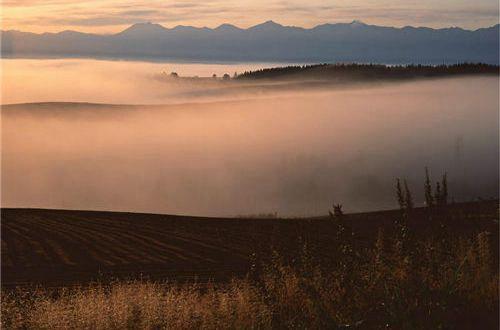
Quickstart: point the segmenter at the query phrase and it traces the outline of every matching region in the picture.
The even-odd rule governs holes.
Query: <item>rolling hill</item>
[[[91,280],[142,276],[153,279],[184,280],[222,280],[247,274],[252,262],[252,255],[268,255],[270,249],[279,247],[289,250],[300,241],[308,241],[320,246],[327,246],[335,239],[336,223],[329,217],[306,219],[283,219],[209,218],[182,216],[115,212],[36,209],[5,209],[1,210],[1,228],[2,286],[6,287],[29,284],[58,285],[86,282]],[[409,226],[415,234],[424,237],[432,236],[437,226],[453,233],[467,235],[487,230],[492,234],[492,244],[498,244],[498,200],[455,204],[439,211],[440,221],[430,221],[428,210],[423,208],[415,209],[410,219]],[[344,221],[360,235],[355,238],[361,246],[372,243],[379,227],[389,234],[394,228],[394,220],[401,216],[398,210],[344,215]],[[325,254],[329,250],[319,248]]]

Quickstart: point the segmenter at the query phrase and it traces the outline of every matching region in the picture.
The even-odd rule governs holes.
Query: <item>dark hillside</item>
[[[231,219],[111,212],[34,209],[2,209],[2,285],[6,287],[18,284],[37,283],[48,285],[61,285],[113,277],[142,276],[157,279],[189,280],[196,277],[203,281],[210,279],[220,280],[247,273],[251,263],[251,255],[264,256],[269,254],[269,248],[276,248],[293,255],[297,242],[303,241],[318,248],[318,257],[326,256],[335,240],[336,222],[328,217],[311,219]],[[416,209],[409,215],[408,226],[413,234],[423,237],[438,235],[471,235],[483,231],[490,232],[492,245],[498,245],[498,200],[456,204],[431,212],[427,209]],[[355,240],[360,247],[373,243],[379,227],[389,234],[394,230],[394,221],[401,218],[400,210],[344,215],[341,220],[356,232]]]

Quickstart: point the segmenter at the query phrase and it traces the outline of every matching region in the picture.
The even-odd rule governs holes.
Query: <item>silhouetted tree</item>
[[[447,174],[445,173],[442,178],[442,179],[441,183],[437,182],[436,183],[436,190],[435,197],[436,205],[443,206],[443,205],[447,205],[448,201],[448,189],[447,178]]]
[[[414,205],[412,196],[406,180],[404,180],[404,187],[405,191],[404,200],[404,204],[407,210],[409,210],[413,209]]]
[[[230,75],[226,73],[223,75],[223,80],[230,80]]]
[[[331,217],[339,217],[343,215],[342,206],[342,204],[333,204],[333,212],[331,211],[329,211]]]
[[[436,205],[440,205],[443,203],[441,202],[442,196],[441,187],[439,182],[436,182],[436,188],[434,200]]]
[[[427,207],[432,207],[434,204],[432,192],[432,188],[431,183],[429,172],[427,167],[425,167],[425,183],[424,185],[425,199]]]
[[[448,188],[447,177],[447,173],[445,172],[442,178],[442,193],[441,204],[443,205],[447,205],[448,201]]]
[[[342,216],[343,215],[342,204],[336,204],[334,207],[334,215],[338,217],[338,216]]]
[[[401,210],[405,209],[405,200],[401,186],[401,183],[399,178],[397,178],[396,181],[396,191],[398,204]]]

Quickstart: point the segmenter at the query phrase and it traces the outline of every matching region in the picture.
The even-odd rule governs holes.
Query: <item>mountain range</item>
[[[159,60],[215,61],[262,61],[285,62],[363,62],[391,64],[447,64],[461,62],[479,62],[499,65],[499,25],[475,30],[467,30],[455,27],[439,29],[409,26],[400,28],[371,25],[358,21],[349,23],[323,24],[310,29],[281,25],[272,21],[267,22],[245,29],[227,23],[213,29],[188,26],[177,26],[173,28],[166,28],[161,25],[152,23],[138,23],[116,34],[101,35],[71,31],[40,34],[10,30],[1,32],[2,43],[1,50],[2,57],[12,58],[23,57],[78,57]]]

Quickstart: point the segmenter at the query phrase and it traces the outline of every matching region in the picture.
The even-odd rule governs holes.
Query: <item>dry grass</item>
[[[322,253],[306,243],[300,243],[300,253],[289,254],[284,251],[275,251],[255,264],[251,273],[245,279],[235,279],[229,283],[216,285],[183,285],[137,281],[96,284],[79,288],[51,290],[43,289],[32,291],[21,290],[4,292],[2,299],[2,327],[8,329],[210,329],[332,328],[451,329],[463,328],[486,329],[498,329],[498,264],[486,231],[471,237],[438,237],[423,239],[412,238],[405,227],[391,237],[386,237],[380,230],[371,247],[356,246],[353,233],[339,225],[338,237],[332,239],[334,249],[328,252],[328,257],[319,257]]]

